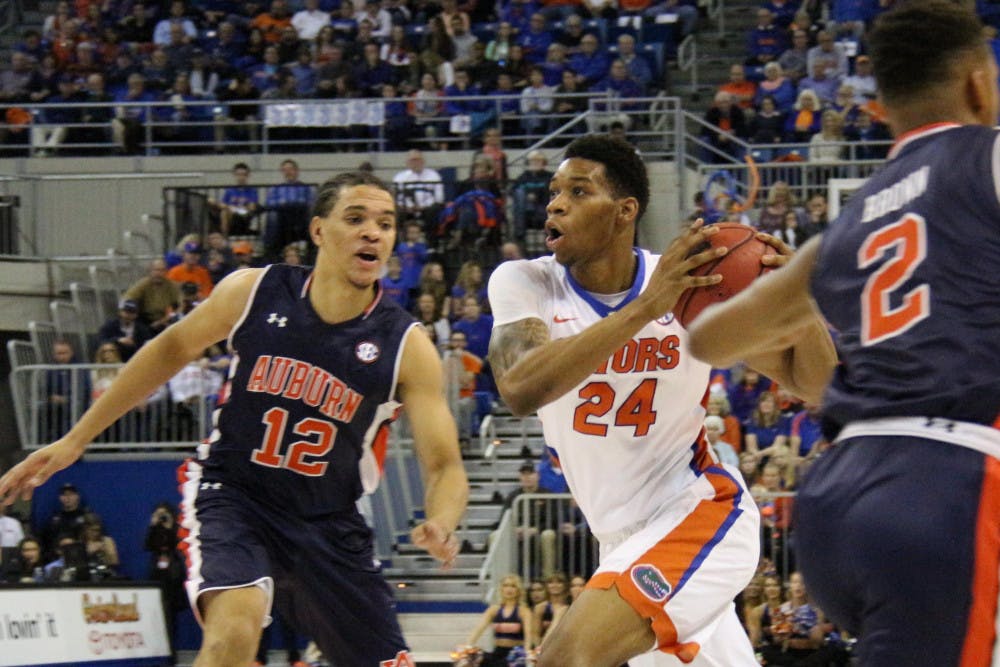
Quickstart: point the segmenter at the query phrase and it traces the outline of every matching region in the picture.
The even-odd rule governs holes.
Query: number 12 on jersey
[[[616,392],[607,382],[593,381],[582,387],[577,396],[584,401],[578,405],[574,412],[573,426],[575,431],[586,435],[603,436],[607,435],[608,425],[590,419],[600,418],[610,412],[615,402]],[[614,427],[633,427],[633,437],[647,436],[651,425],[655,423],[657,414],[653,407],[657,382],[656,378],[647,378],[640,383],[625,399],[615,413]]]
[[[260,465],[275,468],[284,468],[303,475],[314,477],[322,476],[327,470],[328,462],[324,461],[307,460],[306,457],[323,457],[332,449],[338,428],[331,422],[313,418],[305,418],[296,423],[291,430],[293,435],[305,437],[317,436],[316,441],[298,440],[289,445],[284,455],[278,453],[284,437],[289,417],[287,409],[275,407],[267,411],[264,416],[265,432],[262,445],[251,453],[251,460]]]

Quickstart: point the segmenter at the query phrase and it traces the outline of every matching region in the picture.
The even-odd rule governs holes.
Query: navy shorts
[[[829,618],[858,638],[857,651],[862,666],[871,667],[986,667],[991,664],[996,625],[1000,558],[1000,460],[960,445],[916,437],[868,435],[840,441],[813,465],[803,481],[794,507],[797,557],[809,591]]]
[[[371,531],[357,512],[317,519],[304,519],[253,499],[252,495],[204,470],[198,462],[189,461],[182,467],[183,519],[188,565],[188,594],[197,615],[197,596],[206,591],[259,585],[267,592],[283,618],[295,630],[315,640],[325,656],[340,667],[376,667],[407,650],[396,616],[394,599],[374,557]]]

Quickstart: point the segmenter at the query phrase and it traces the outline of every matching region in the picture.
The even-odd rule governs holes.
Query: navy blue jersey
[[[204,465],[206,479],[223,481],[299,516],[308,517],[354,511],[354,503],[364,489],[371,490],[377,485],[387,428],[400,405],[394,398],[404,338],[416,320],[380,293],[371,306],[358,318],[334,325],[323,322],[308,299],[311,268],[276,264],[265,269],[257,282],[243,316],[230,334],[233,362]]]
[[[811,287],[822,313],[839,332],[837,346],[841,362],[824,399],[824,416],[836,424],[887,416],[924,416],[991,424],[1000,410],[1000,238],[1000,133],[988,127],[946,125],[930,126],[900,138],[886,165],[866,182],[824,234]]]

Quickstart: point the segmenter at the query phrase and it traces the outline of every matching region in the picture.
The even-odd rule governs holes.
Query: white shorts
[[[698,654],[692,665],[728,667],[757,666],[749,641],[736,616],[733,601],[749,582],[757,567],[760,549],[759,516],[757,507],[735,468],[718,464],[706,467],[684,495],[643,524],[612,535],[598,536],[601,541],[601,565],[586,586],[603,590],[615,585],[622,598],[644,618],[649,618],[656,638],[655,653],[639,658],[634,665],[681,665],[676,653]]]

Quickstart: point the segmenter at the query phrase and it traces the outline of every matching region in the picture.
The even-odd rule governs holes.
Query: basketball
[[[691,254],[702,252],[712,247],[728,247],[728,254],[702,265],[692,271],[691,275],[701,276],[718,273],[723,275],[723,280],[718,284],[687,289],[680,296],[673,310],[679,322],[686,327],[709,305],[725,301],[744,289],[759,276],[771,269],[760,263],[762,255],[775,252],[774,248],[756,238],[757,229],[737,223],[726,222],[714,224],[720,230],[710,237],[706,243],[696,248]]]

